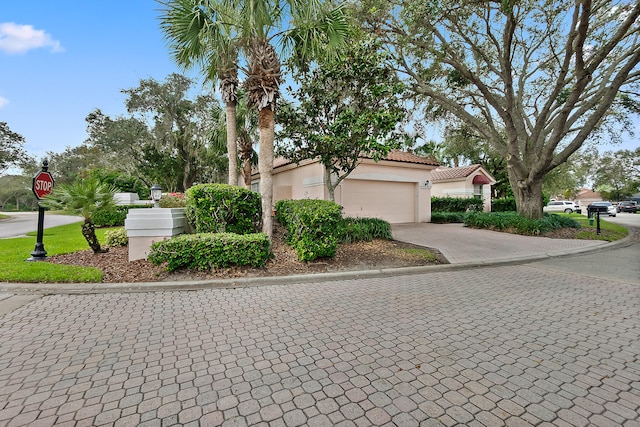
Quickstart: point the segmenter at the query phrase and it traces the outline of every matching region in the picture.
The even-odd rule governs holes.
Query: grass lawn
[[[6,239],[0,239],[0,281],[7,282],[39,283],[72,282],[100,282],[102,278],[102,271],[94,268],[53,264],[44,261],[34,262],[27,262],[26,259],[30,257],[34,249],[37,237],[35,231],[26,237]],[[81,232],[81,222],[67,225],[45,229],[43,237],[43,243],[48,256],[73,252],[90,249]],[[96,233],[100,241],[104,242],[104,234],[107,229],[97,229]]]
[[[622,239],[628,235],[628,230],[623,226],[608,222],[601,216],[600,221],[601,235],[596,235],[596,219],[593,217],[593,224],[589,224],[589,219],[585,216],[581,214],[574,214],[576,213],[568,214],[560,213],[557,215],[567,216],[577,221],[581,225],[582,229],[574,237],[578,239],[589,240],[597,240],[614,241]]]

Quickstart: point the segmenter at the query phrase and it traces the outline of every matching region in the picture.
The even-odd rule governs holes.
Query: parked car
[[[547,205],[543,208],[543,212],[558,212],[571,213],[577,211],[578,207],[571,201],[561,201],[555,200],[553,201],[549,201]]]
[[[587,208],[588,212],[590,211],[592,207],[601,207],[603,206],[607,208],[608,217],[609,216],[617,217],[617,210],[615,206],[612,203],[608,202],[592,202]]]
[[[617,212],[625,212],[636,213],[638,208],[637,206],[637,202],[633,201],[623,201],[617,204]]]

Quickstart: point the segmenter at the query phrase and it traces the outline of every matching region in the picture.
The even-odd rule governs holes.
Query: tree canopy
[[[30,158],[24,149],[25,140],[23,136],[11,130],[6,122],[0,122],[0,175],[4,173],[8,168],[20,166],[24,162],[31,160]]]
[[[627,1],[589,0],[577,2],[567,0],[553,1],[516,0],[479,2],[469,0],[458,2],[403,0],[365,0],[354,6],[365,28],[379,37],[393,56],[395,67],[407,82],[415,101],[424,107],[429,117],[457,121],[472,128],[506,159],[510,184],[514,192],[519,213],[534,218],[542,215],[542,181],[545,175],[563,163],[598,132],[607,130],[608,125],[625,123],[626,113],[637,113],[640,52],[640,3]]]
[[[394,72],[385,63],[386,55],[380,51],[380,45],[372,40],[362,40],[344,47],[339,57],[322,63],[310,71],[297,74],[299,86],[293,93],[295,101],[279,111],[277,119],[283,126],[278,150],[279,154],[296,162],[308,159],[318,159],[325,168],[325,183],[331,200],[334,200],[334,188],[357,167],[363,155],[378,160],[385,157],[391,149],[399,147],[401,139],[397,127],[406,115],[400,97],[403,87]]]
[[[122,91],[128,95],[126,106],[131,116],[111,118],[97,110],[87,115],[89,138],[87,142],[90,147],[98,147],[111,158],[117,155],[119,167],[131,175],[137,176],[149,185],[153,182],[160,183],[163,188],[170,191],[183,191],[196,182],[217,182],[226,171],[226,166],[220,161],[225,147],[214,144],[215,119],[219,116],[221,110],[216,100],[209,95],[198,95],[192,98],[190,90],[195,82],[183,76],[173,73],[163,83],[152,79],[142,79],[138,87]]]

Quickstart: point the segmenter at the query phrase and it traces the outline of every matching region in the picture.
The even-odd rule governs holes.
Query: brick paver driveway
[[[387,278],[234,289],[216,289],[188,292],[44,296],[0,318],[0,425],[65,426],[267,425],[272,426],[321,425],[443,425],[494,426],[507,425],[638,426],[640,398],[640,290],[637,282],[591,278],[530,266],[510,266]]]

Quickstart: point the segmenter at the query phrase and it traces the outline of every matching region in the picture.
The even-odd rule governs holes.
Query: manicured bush
[[[483,199],[478,197],[464,198],[442,197],[434,197],[431,198],[431,212],[458,212],[477,211],[481,211],[483,206]]]
[[[516,203],[514,197],[507,197],[505,198],[499,198],[491,200],[491,208],[492,212],[516,212]]]
[[[127,215],[130,209],[145,208],[149,208],[152,206],[140,205],[119,205],[112,208],[98,211],[93,215],[93,222],[96,227],[106,227],[123,226]]]
[[[521,216],[515,212],[495,212],[491,213],[475,212],[470,212],[465,215],[465,224],[471,227],[488,229],[501,231],[506,230],[525,235],[537,235],[562,228],[580,228],[579,223],[570,218],[552,214],[546,214],[540,219],[531,219]]]
[[[432,212],[431,221],[433,223],[464,223],[465,212]]]
[[[379,239],[392,240],[393,238],[390,224],[388,222],[378,218],[344,218],[340,225],[340,231],[339,235],[340,239],[340,243],[350,243],[360,241],[370,241],[374,239]]]
[[[122,227],[117,227],[119,228],[115,228],[105,231],[105,241],[107,246],[112,247],[121,247],[128,246],[128,239],[126,230]]]
[[[260,194],[245,188],[226,184],[200,184],[190,188],[185,192],[186,212],[187,219],[197,233],[205,233],[226,232],[240,234],[248,234],[258,232],[261,228],[261,220],[262,212]]]
[[[287,232],[286,238],[288,243],[295,249],[300,261],[309,261],[324,257],[335,257],[342,218],[341,213],[342,207],[333,202],[322,200],[305,200],[281,200],[276,203],[276,220],[286,228]]]
[[[182,268],[189,268],[204,270],[234,266],[245,266],[260,267],[265,265],[271,255],[270,248],[270,242],[267,235],[263,233],[257,233],[241,235],[232,233],[197,233],[177,236],[167,240],[153,243],[148,256],[148,260],[155,265],[166,263],[167,270],[172,271]]]

